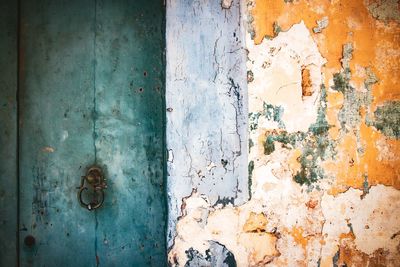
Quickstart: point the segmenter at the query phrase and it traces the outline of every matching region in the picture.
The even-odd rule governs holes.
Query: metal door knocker
[[[94,210],[98,208],[103,204],[105,195],[104,196],[104,191],[107,187],[106,180],[101,169],[101,168],[94,166],[89,168],[85,176],[81,176],[81,183],[79,188],[78,195],[78,199],[82,207],[84,207],[90,211]],[[89,192],[92,194],[86,193],[84,194],[83,192]],[[90,199],[90,202],[85,200]]]

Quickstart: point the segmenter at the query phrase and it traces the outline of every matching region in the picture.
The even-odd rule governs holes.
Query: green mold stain
[[[349,86],[349,80],[341,73],[335,73],[333,76],[333,80],[334,84],[332,87],[332,89],[340,92],[345,93],[347,89]]]
[[[336,154],[334,142],[317,138],[312,134],[306,134],[305,138],[302,133],[292,133],[282,139],[282,135],[268,136],[267,139],[276,141],[283,140],[282,144],[285,144],[285,140],[292,140],[287,143],[290,144],[293,140],[295,144],[292,148],[299,148],[302,150],[302,154],[298,159],[301,166],[300,170],[293,177],[294,181],[302,185],[307,185],[309,186],[316,182],[320,179],[324,178],[324,174],[323,170],[319,165],[320,161],[328,158],[332,158]],[[265,153],[268,155],[272,153],[275,149],[274,145],[272,141],[267,141],[268,145],[264,146]],[[290,149],[290,146],[285,146]]]
[[[259,112],[252,113],[254,112],[250,113],[249,114],[249,127],[250,131],[256,130],[258,127],[258,120],[261,115],[261,113]]]
[[[264,102],[263,105],[263,110],[264,108],[263,114],[270,122],[271,120],[278,123],[278,126],[281,128],[285,128],[284,121],[283,123],[282,118],[284,110],[282,106],[277,106],[269,104],[268,104]]]
[[[352,59],[353,47],[352,43],[347,43],[343,46],[342,59],[341,58],[342,65],[342,69],[340,72],[333,75],[333,85],[331,89],[342,93],[344,97],[343,105],[338,115],[338,119],[340,123],[342,132],[347,132],[355,130],[355,134],[359,137],[359,126],[362,121],[360,110],[363,106],[367,111],[366,118],[367,126],[369,119],[369,107],[372,102],[372,85],[378,82],[378,79],[369,67],[365,68],[367,77],[364,83],[366,91],[364,92],[359,91],[350,85],[351,78],[350,61]]]
[[[249,149],[249,154],[251,150],[251,149],[254,145],[254,143],[252,139],[249,139],[248,147]]]
[[[323,170],[318,165],[318,160],[322,156],[318,153],[317,153],[314,147],[310,146],[311,147],[305,147],[301,156],[299,160],[301,165],[301,169],[293,178],[296,182],[302,185],[304,184],[309,185],[313,183],[318,181],[318,179],[323,178]]]
[[[277,36],[282,30],[283,29],[279,26],[278,22],[274,22],[273,25],[273,30],[274,36]]]
[[[278,136],[273,135],[269,135],[268,137],[267,135],[266,141],[264,143],[264,153],[265,155],[269,155],[275,151],[275,147],[274,142],[276,141],[276,137]]]
[[[308,132],[294,132],[296,133],[278,132],[274,131],[266,137],[264,144],[264,154],[269,155],[275,151],[275,142],[281,143],[285,148],[292,149],[294,148],[302,150],[302,154],[298,160],[301,166],[301,170],[293,176],[294,181],[302,185],[306,185],[310,186],[325,176],[324,175],[323,169],[319,166],[321,161],[329,158],[333,158],[336,154],[336,143],[329,138],[328,131],[330,127],[327,121],[326,116],[327,99],[326,88],[321,85],[321,95],[316,122],[310,126]]]
[[[337,116],[341,126],[341,132],[353,132],[357,136],[357,140],[360,140],[360,132],[359,127],[362,121],[361,108],[365,108],[366,112],[366,123],[375,127],[387,135],[398,138],[400,134],[399,121],[400,105],[396,102],[387,103],[375,111],[375,121],[370,120],[371,113],[369,108],[372,101],[372,86],[379,81],[370,68],[365,68],[367,76],[364,85],[366,90],[362,91],[357,90],[350,85],[351,77],[350,62],[352,58],[353,46],[350,42],[343,46],[343,52],[341,61],[342,65],[342,70],[333,76],[333,85],[331,89],[342,93],[344,97],[343,105]],[[264,155],[271,155],[275,150],[275,143],[281,143],[285,148],[292,149],[300,149],[302,153],[298,160],[300,164],[301,168],[293,177],[294,181],[302,185],[308,185],[311,189],[314,183],[325,177],[324,171],[320,166],[320,162],[329,159],[334,159],[337,153],[336,148],[336,141],[330,139],[328,132],[330,127],[326,118],[327,108],[327,92],[325,86],[322,85],[318,112],[316,121],[309,128],[307,132],[288,133],[284,131],[274,131],[267,135],[264,144]],[[264,103],[264,110],[262,114],[268,119],[273,121],[282,122],[283,109]],[[364,151],[361,143],[359,143],[357,150],[361,153]]]
[[[249,113],[249,127],[250,131],[252,131],[258,129],[259,118],[262,116],[264,117],[269,121],[273,121],[278,123],[278,127],[284,129],[285,129],[285,126],[283,121],[282,118],[284,112],[284,108],[282,106],[278,106],[270,104],[264,102],[263,105],[263,111],[259,112],[253,112]]]
[[[372,124],[377,130],[382,132],[385,135],[389,137],[399,139],[400,135],[400,101],[389,101],[385,102],[383,106],[378,106],[374,114],[374,120]]]
[[[249,83],[254,81],[254,75],[252,71],[250,70],[248,70],[247,73],[247,82]]]
[[[326,89],[324,85],[322,85],[321,88],[320,104],[318,108],[318,111],[317,118],[316,122],[309,127],[309,131],[310,131],[315,135],[322,135],[327,133],[330,127],[327,120],[326,116],[327,108],[327,93]]]
[[[287,133],[286,131],[282,132],[273,132],[269,135],[267,137],[265,142],[264,143],[264,153],[265,155],[269,155],[275,151],[275,142],[279,142],[279,143],[283,144],[283,147],[288,148],[296,147],[296,143],[297,144],[303,140],[307,134],[302,132],[291,133]]]
[[[252,194],[251,188],[252,186],[252,176],[254,169],[254,161],[250,161],[248,165],[248,186],[249,198],[251,198]]]
[[[370,185],[369,184],[368,179],[368,175],[364,174],[363,190],[363,194],[361,195],[361,199],[363,199],[369,192]]]
[[[254,23],[254,18],[251,14],[251,12],[248,12],[247,21],[247,32],[250,34],[251,40],[254,40],[255,36],[255,30],[253,25]],[[250,0],[248,3],[248,6],[250,9],[251,5]]]

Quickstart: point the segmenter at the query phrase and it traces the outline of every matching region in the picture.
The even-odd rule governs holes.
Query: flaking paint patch
[[[343,95],[341,102],[337,107],[339,110],[333,113],[337,116],[337,120],[332,120],[332,112],[329,120],[332,124],[332,128],[337,130],[337,134],[333,138],[337,141],[338,157],[334,160],[323,163],[325,169],[332,177],[336,177],[336,185],[331,189],[331,193],[335,194],[345,191],[349,186],[362,189],[364,186],[364,177],[369,176],[369,185],[375,185],[381,183],[387,185],[392,185],[398,188],[400,182],[398,178],[399,172],[395,166],[398,159],[387,161],[381,161],[383,153],[380,151],[380,147],[375,146],[376,142],[383,139],[376,130],[377,130],[390,137],[396,137],[398,112],[396,106],[396,101],[388,101],[386,105],[378,106],[374,113],[370,110],[374,100],[373,93],[374,86],[381,81],[369,67],[356,66],[355,74],[364,79],[363,85],[359,86],[353,80],[352,63],[354,48],[353,43],[345,43],[343,47],[341,63],[341,71],[333,74],[333,78],[331,82],[331,89],[329,93],[332,97],[332,91],[337,91]],[[390,146],[391,150],[385,153],[396,153],[399,149],[397,144],[390,140],[386,140],[386,148]],[[344,165],[343,168],[337,168],[338,159]],[[376,165],[377,160],[382,164]]]
[[[250,214],[246,212],[248,210],[247,205],[240,207],[227,206],[221,209],[212,207],[206,197],[194,192],[191,197],[187,198],[184,202],[183,216],[179,220],[177,226],[177,236],[174,241],[174,245],[169,253],[169,263],[173,266],[184,266],[188,259],[187,250],[191,248],[204,255],[209,246],[209,241],[212,240],[226,247],[233,255],[238,266],[246,266],[250,262],[257,264],[262,263],[278,255],[278,253],[275,247],[276,236],[272,233],[262,232],[256,233],[243,231],[247,220]],[[252,242],[255,240],[259,242]]]
[[[400,22],[400,12],[399,1],[397,0],[365,0],[365,6],[366,4],[368,10],[374,18],[388,22],[388,21],[393,20],[399,22]]]
[[[222,8],[227,9],[229,9],[232,5],[233,0],[221,0],[221,4]]]
[[[183,210],[185,215],[178,222],[180,229],[175,245],[170,253],[170,258],[184,263],[187,257],[181,252],[190,248],[192,237],[200,235],[203,241],[193,240],[200,248],[206,238],[212,238],[223,244],[234,254],[239,266],[342,266],[395,266],[400,257],[397,247],[399,242],[399,192],[396,188],[400,188],[399,157],[399,142],[394,138],[373,127],[374,120],[383,122],[387,115],[376,116],[375,112],[386,114],[382,108],[389,101],[397,101],[398,91],[398,77],[392,74],[398,72],[399,49],[396,45],[399,31],[393,22],[382,22],[373,18],[365,6],[363,0],[347,1],[289,1],[257,0],[248,2],[250,27],[247,42],[248,53],[249,119],[249,184],[252,198],[241,206],[212,206],[205,197],[200,210],[205,219],[196,222],[205,230],[191,232],[192,236],[184,232],[194,230],[193,224],[196,220]],[[308,57],[321,57],[324,63],[317,65],[319,75],[294,60],[303,43],[312,48]],[[298,183],[293,178],[303,169],[307,171],[311,165],[323,171],[323,175],[312,181],[311,185]],[[299,103],[308,97],[316,97],[314,102],[303,105],[314,112],[288,117],[287,102],[298,108],[304,107]],[[294,80],[293,90],[283,94],[287,99],[279,101],[279,91],[275,89]],[[320,32],[313,34],[316,21],[328,17],[329,24]],[[307,153],[307,149],[314,146],[323,153],[316,157]],[[262,253],[248,244],[263,243]],[[296,41],[301,35],[304,39],[301,45]],[[268,239],[268,242],[261,242],[258,235]],[[297,126],[295,118],[306,124]],[[266,106],[271,107],[271,113],[266,112]],[[286,74],[293,69],[293,77]],[[272,51],[267,48],[280,47]],[[200,196],[192,195],[188,200]]]
[[[329,25],[323,32],[312,36],[327,61],[324,70],[324,83],[328,89],[327,96],[327,116],[330,127],[329,132],[331,138],[338,142],[339,156],[325,168],[329,172],[329,176],[337,178],[337,185],[330,191],[335,194],[347,190],[349,186],[361,188],[364,180],[364,176],[367,172],[371,185],[382,183],[400,188],[399,172],[395,166],[400,161],[381,161],[377,162],[377,158],[382,158],[380,150],[376,148],[375,144],[378,140],[383,138],[375,128],[368,126],[364,123],[376,108],[385,102],[398,99],[399,89],[399,75],[392,75],[399,72],[400,51],[398,46],[399,38],[399,25],[393,21],[383,23],[370,15],[363,0],[347,1],[340,0],[334,1],[295,1],[289,5],[280,1],[258,0],[251,3],[250,10],[255,45],[261,43],[265,36],[273,36],[273,25],[278,24],[283,31],[287,31],[294,24],[302,19],[309,30],[315,28],[315,21],[326,15],[329,20]],[[343,46],[346,42],[353,44],[352,59],[349,64],[352,79],[348,82],[355,90],[356,94],[363,98],[367,96],[370,100],[359,106],[360,110],[346,108],[347,113],[359,118],[362,123],[358,124],[344,117],[343,107],[344,95],[331,89],[333,74],[338,73],[343,66],[338,59],[342,58]],[[393,140],[386,140],[386,147],[390,147],[392,153],[398,154],[400,150],[400,143]],[[341,112],[342,122],[349,121],[353,126],[348,134],[343,134],[342,126],[339,120],[339,112]],[[367,68],[380,80],[373,84],[366,85],[370,80],[367,76]],[[352,104],[352,96],[349,96],[347,104]],[[357,131],[357,136],[353,136],[353,128]]]
[[[183,216],[178,222],[178,234],[173,247],[169,254],[169,261],[176,266],[182,266],[188,259],[185,251],[192,247],[204,255],[209,245],[207,240],[214,240],[224,245],[234,256],[238,266],[264,266],[269,263],[273,266],[317,266],[330,266],[339,248],[343,250],[353,248],[351,252],[363,254],[362,260],[352,259],[357,264],[373,260],[378,250],[383,249],[389,252],[384,261],[391,267],[390,262],[400,259],[396,247],[399,241],[397,235],[400,216],[400,191],[382,185],[370,187],[369,194],[362,198],[363,190],[351,189],[336,197],[326,193],[331,184],[328,178],[319,182],[319,187],[324,190],[307,190],[292,180],[293,172],[292,167],[284,163],[300,153],[297,151],[281,145],[270,155],[261,155],[254,150],[250,156],[256,158],[252,179],[252,198],[245,204],[238,206],[212,207],[206,197],[195,193],[184,201]],[[255,148],[261,145],[256,143]]]
[[[400,101],[389,101],[382,104],[382,106],[378,106],[374,113],[374,120],[372,123],[376,129],[382,132],[386,136],[398,139],[400,138]]]
[[[184,251],[191,247],[202,253],[207,249],[207,240],[215,240],[227,247],[233,254],[239,266],[263,266],[268,263],[278,265],[282,261],[292,265],[304,260],[305,246],[296,247],[291,245],[291,250],[286,250],[286,245],[297,241],[299,237],[296,229],[302,227],[301,234],[303,241],[311,239],[320,234],[322,224],[315,217],[321,216],[320,206],[316,205],[312,208],[306,205],[310,200],[310,195],[315,199],[319,199],[321,194],[317,191],[311,194],[293,181],[291,172],[288,166],[280,164],[292,156],[290,149],[279,147],[270,155],[262,157],[262,162],[257,161],[253,175],[252,199],[245,204],[237,207],[229,206],[222,208],[213,208],[204,196],[200,196],[196,194],[185,200],[185,205],[183,211],[184,216],[178,222],[178,235],[175,240],[175,244],[169,255],[170,262],[180,266],[188,259]],[[314,263],[318,261],[319,242],[314,242],[315,246],[307,246],[307,253],[314,255]]]
[[[397,248],[400,240],[399,236],[392,237],[400,230],[400,192],[394,188],[378,185],[371,188],[365,198],[361,198],[363,190],[351,189],[335,197],[327,194],[322,197],[321,205],[325,220],[324,225],[323,232],[325,244],[321,250],[322,263],[328,262],[334,255],[337,251],[341,241],[348,233],[355,237],[353,241],[356,249],[363,253],[372,256],[375,251],[382,249],[389,252],[389,257],[398,260],[400,259],[400,253]]]
[[[313,32],[316,33],[321,33],[323,29],[324,29],[328,26],[329,22],[329,20],[327,16],[326,16],[322,18],[321,19],[316,21],[317,26],[313,28]]]
[[[280,32],[276,38],[270,39],[264,39],[262,43],[258,45],[254,45],[249,34],[247,35],[248,52],[248,60],[247,64],[248,70],[252,72],[252,81],[248,83],[249,97],[249,112],[257,113],[262,112],[264,103],[282,107],[283,113],[281,118],[287,132],[307,131],[309,126],[316,120],[318,105],[319,89],[323,79],[321,69],[326,61],[320,54],[317,47],[304,23],[302,22],[294,25],[286,32]],[[269,126],[270,119],[263,122],[259,122],[260,127],[266,128],[277,129],[282,128],[282,125],[275,123]],[[304,94],[302,86],[305,82],[303,79],[305,70],[307,74],[307,93]],[[266,79],[266,77],[273,77],[273,79]],[[301,113],[301,119],[298,118]]]
[[[166,119],[166,129],[167,149],[173,151],[174,159],[167,162],[167,185],[169,197],[168,247],[171,247],[175,232],[177,219],[181,214],[180,208],[183,197],[188,196],[194,187],[214,204],[225,203],[242,203],[248,199],[247,170],[247,120],[248,114],[246,96],[247,95],[245,37],[242,19],[245,15],[243,7],[245,3],[239,0],[197,1],[179,1],[166,1],[166,63],[166,105],[169,109]]]
[[[228,267],[236,267],[237,265],[234,256],[230,251],[226,249],[226,247],[219,243],[214,241],[209,241],[209,249],[206,250],[205,255],[202,254],[198,251],[191,248],[184,252],[187,254],[188,260],[185,265],[185,267],[213,266]]]

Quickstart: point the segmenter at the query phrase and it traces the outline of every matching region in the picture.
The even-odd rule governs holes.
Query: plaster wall
[[[182,215],[182,200],[194,191],[207,195],[211,205],[238,205],[248,199],[249,192],[247,176],[247,96],[245,34],[241,17],[243,13],[241,4],[239,0],[221,2],[205,0],[188,1],[184,0],[168,0],[166,19],[166,63],[166,93],[167,121],[166,134],[168,155],[167,170],[169,214],[168,240],[171,245],[175,236],[175,226],[177,218]]]
[[[248,200],[240,202],[216,203],[214,197],[193,186],[182,200],[169,257],[170,265],[178,266],[397,266],[400,259],[400,171],[399,167],[400,107],[399,101],[400,21],[399,2],[390,0],[321,1],[309,0],[250,0],[242,3],[241,15],[235,18],[247,21],[246,39],[247,61],[240,63],[246,66],[248,92],[241,91],[248,102],[248,142],[247,175],[237,177],[239,184],[247,180],[250,190]],[[229,0],[216,7],[220,13]],[[233,111],[223,110],[224,116]],[[212,186],[206,178],[205,185]]]

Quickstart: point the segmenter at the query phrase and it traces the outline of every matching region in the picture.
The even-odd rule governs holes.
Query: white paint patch
[[[174,154],[172,149],[168,149],[168,162],[169,162],[173,163],[174,159]]]
[[[323,80],[321,68],[326,62],[319,52],[316,44],[312,38],[309,31],[303,22],[293,25],[287,32],[280,32],[278,36],[270,40],[266,39],[259,45],[255,45],[251,39],[250,34],[247,35],[248,50],[249,50],[247,66],[249,70],[253,73],[254,80],[248,83],[249,95],[249,112],[262,112],[264,103],[280,106],[284,108],[282,120],[288,132],[307,131],[310,125],[316,121],[320,88]],[[309,96],[302,96],[302,69],[309,69],[312,90],[313,94]],[[279,128],[277,124],[263,125],[261,121],[259,126],[268,129],[274,129]]]
[[[397,247],[400,240],[400,235],[394,235],[400,231],[400,191],[393,188],[382,185],[378,185],[370,188],[369,192],[362,200],[361,195],[364,193],[360,190],[350,188],[347,192],[341,194],[336,197],[324,193],[321,204],[325,219],[324,229],[323,233],[326,237],[326,245],[323,247],[322,254],[331,257],[336,253],[339,242],[340,235],[343,233],[348,233],[352,230],[354,234],[356,247],[361,251],[370,255],[375,251],[380,248],[387,250],[391,253],[398,254]]]
[[[221,4],[222,8],[227,9],[229,9],[232,5],[233,0],[221,0]]]
[[[243,227],[249,215],[249,210],[255,210],[245,205],[240,208],[229,206],[222,209],[215,209],[211,207],[208,199],[204,196],[195,193],[183,203],[185,203],[184,215],[179,221],[177,225],[177,236],[174,241],[174,245],[172,249],[169,253],[169,263],[173,266],[184,266],[188,259],[186,253],[190,247],[205,255],[206,250],[210,247],[209,241],[216,241],[225,246],[234,256],[238,266],[254,266],[264,259],[264,254],[273,257],[278,255],[275,246],[276,237],[268,233],[247,233],[243,232]]]

